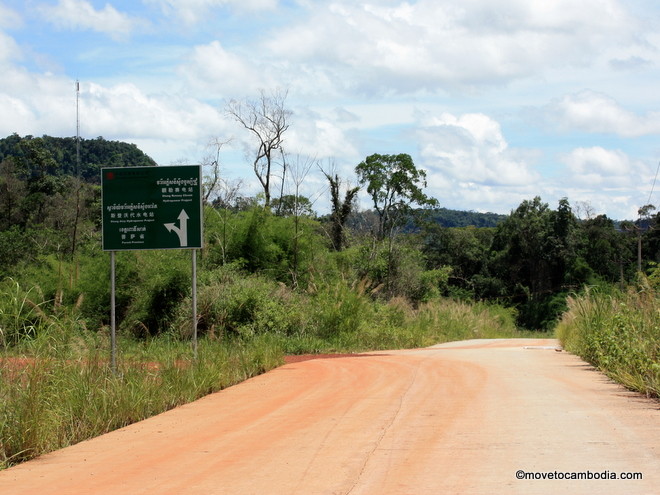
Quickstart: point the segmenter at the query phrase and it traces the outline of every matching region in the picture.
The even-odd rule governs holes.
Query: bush
[[[198,332],[202,335],[206,334],[212,338],[222,338],[236,336],[250,337],[258,334],[271,333],[286,335],[293,335],[307,328],[304,298],[283,285],[256,274],[246,274],[237,265],[227,265],[213,271],[201,281],[197,302]],[[192,329],[191,322],[192,309],[190,296],[186,298],[176,310],[173,327],[179,336],[189,338]]]

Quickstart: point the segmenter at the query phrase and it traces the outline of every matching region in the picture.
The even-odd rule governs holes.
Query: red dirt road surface
[[[0,493],[9,495],[190,494],[353,494],[395,495],[400,494],[660,494],[660,405],[615,385],[573,355],[555,351],[556,340],[513,339],[457,342],[428,348],[294,362],[203,399],[117,431],[0,472]]]

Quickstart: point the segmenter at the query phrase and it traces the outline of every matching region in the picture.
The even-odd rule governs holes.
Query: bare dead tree
[[[269,208],[271,200],[271,179],[273,175],[274,155],[276,151],[281,149],[285,133],[289,126],[289,119],[291,112],[285,106],[286,99],[288,94],[288,90],[277,90],[269,95],[262,90],[258,99],[231,100],[227,106],[227,111],[229,115],[251,133],[257,144],[257,148],[253,158],[253,169],[263,189],[265,197],[265,206]]]
[[[207,146],[209,152],[202,160],[202,167],[210,170],[210,174],[204,176],[203,199],[203,204],[209,204],[212,196],[217,195],[220,189],[225,189],[225,185],[220,173],[220,152],[224,146],[231,142],[231,138],[224,140],[217,138],[212,138]]]
[[[289,177],[292,183],[294,202],[293,207],[294,229],[292,244],[292,252],[293,256],[291,269],[292,285],[294,288],[298,286],[299,264],[299,255],[300,251],[299,244],[299,238],[302,236],[300,219],[302,212],[300,201],[300,189],[315,162],[314,158],[298,154],[293,158],[293,162],[287,167],[290,171]],[[282,152],[283,164],[287,163],[286,156]],[[280,207],[282,202],[283,194],[280,200]]]
[[[581,220],[590,220],[595,217],[595,209],[590,202],[586,201],[577,201],[575,204],[575,210],[577,218]]]

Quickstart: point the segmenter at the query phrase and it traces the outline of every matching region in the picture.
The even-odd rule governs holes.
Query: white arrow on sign
[[[185,210],[182,209],[178,217],[179,223],[179,228],[173,223],[167,223],[163,225],[168,229],[169,232],[175,232],[179,238],[181,248],[182,247],[187,247],[188,242],[187,235],[187,221],[189,217]]]

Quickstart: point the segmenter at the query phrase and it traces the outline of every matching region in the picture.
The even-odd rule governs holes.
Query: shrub
[[[305,330],[308,318],[303,298],[283,285],[256,274],[246,274],[237,265],[226,265],[208,274],[199,286],[197,304],[198,328],[199,334],[207,334],[212,338],[221,338],[229,336],[241,336],[246,337],[266,333],[293,335]],[[173,326],[178,335],[187,338],[191,333],[191,326],[190,322],[192,310],[190,297],[186,297],[176,310]]]

